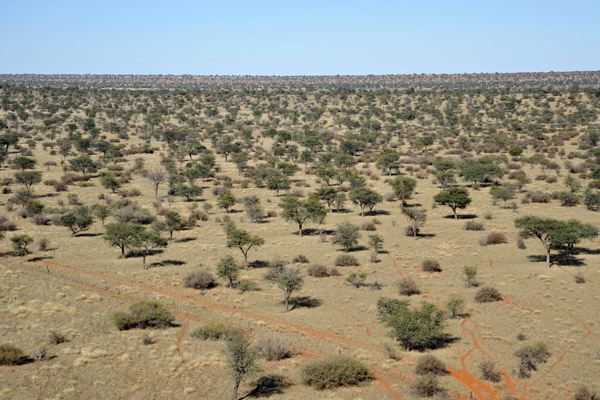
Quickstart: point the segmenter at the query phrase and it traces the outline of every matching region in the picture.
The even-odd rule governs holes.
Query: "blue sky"
[[[518,72],[600,70],[600,1],[451,1],[336,1],[163,1],[60,1],[0,0],[0,73],[198,74],[207,75],[310,75],[501,72]]]

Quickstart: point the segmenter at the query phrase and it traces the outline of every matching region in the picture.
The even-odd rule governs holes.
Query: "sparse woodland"
[[[0,399],[61,398],[274,398],[407,399],[423,397],[461,399],[596,399],[600,372],[599,319],[600,251],[600,95],[596,74],[521,76],[526,83],[507,89],[481,83],[493,77],[481,77],[458,88],[432,90],[338,86],[301,88],[302,80],[264,90],[235,87],[235,79],[215,88],[132,89],[37,86],[33,76],[20,76],[29,86],[0,85],[0,278]],[[582,85],[560,87],[561,79]]]

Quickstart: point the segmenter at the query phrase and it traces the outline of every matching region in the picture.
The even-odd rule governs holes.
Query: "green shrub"
[[[155,301],[143,301],[132,304],[129,309],[129,313],[119,312],[113,314],[113,321],[119,330],[126,330],[136,328],[164,328],[172,325],[175,319],[175,318],[169,311],[165,310],[159,302]]]
[[[463,298],[457,295],[451,295],[446,304],[446,308],[449,313],[451,318],[456,318],[461,315],[464,311],[464,306],[465,302]]]
[[[293,258],[292,262],[295,263],[309,264],[309,259],[304,255],[301,254]]]
[[[408,302],[403,302],[399,300],[385,299],[380,299],[377,305],[380,317],[386,325],[392,329],[395,338],[408,350],[418,350],[420,351],[442,347],[450,340],[450,336],[444,331],[445,312],[438,309],[435,305],[426,302],[422,302],[420,307],[416,308],[410,308]]]
[[[243,279],[245,280],[241,280],[237,283],[236,288],[241,292],[256,291],[261,289],[255,281],[247,280]]]
[[[191,333],[191,337],[204,340],[216,340],[223,339],[233,332],[232,328],[220,323],[209,323],[205,325],[198,328]]]
[[[343,386],[351,386],[360,384],[368,381],[372,379],[371,374],[365,364],[356,358],[346,355],[335,355],[322,360],[318,360],[312,361],[303,367],[301,372],[303,382],[308,385],[320,390]]]
[[[19,365],[25,362],[26,358],[22,350],[14,346],[6,344],[2,344],[4,345],[0,345],[0,365]]]
[[[502,296],[494,287],[486,286],[478,290],[475,296],[475,300],[477,303],[494,302],[502,300]]]
[[[430,259],[427,259],[422,262],[421,266],[423,271],[428,272],[441,272],[442,270],[440,265],[438,261]]]
[[[484,224],[480,222],[476,221],[466,221],[464,225],[464,229],[466,230],[473,231],[481,231],[485,230]]]
[[[429,374],[438,375],[444,375],[448,373],[448,372],[444,363],[435,357],[431,355],[426,355],[418,359],[415,368],[415,374],[420,375],[425,375]]]
[[[338,256],[335,260],[334,265],[337,266],[343,267],[352,266],[356,266],[360,265],[358,261],[354,256],[347,254],[343,254]]]
[[[479,284],[477,280],[477,267],[471,266],[463,266],[463,271],[465,278],[466,285],[469,287],[474,287],[479,285]]]

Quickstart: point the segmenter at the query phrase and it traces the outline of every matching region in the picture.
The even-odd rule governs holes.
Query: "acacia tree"
[[[446,205],[450,207],[454,215],[454,219],[458,219],[456,211],[458,209],[463,209],[467,207],[472,201],[466,189],[459,187],[451,187],[435,195],[434,198],[435,202],[441,205]]]
[[[141,229],[135,234],[131,244],[136,249],[142,254],[143,262],[143,269],[146,269],[146,259],[152,250],[158,248],[166,248],[168,244],[167,239],[160,236],[156,233],[152,231],[148,231],[144,229]]]
[[[299,236],[302,236],[303,225],[309,220],[320,223],[325,217],[327,213],[327,209],[325,207],[313,193],[304,201],[299,200],[297,197],[291,196],[285,196],[280,203],[279,206],[283,209],[282,216],[285,220],[297,223],[299,230]]]
[[[358,205],[361,209],[361,216],[365,216],[365,208],[368,208],[371,213],[376,204],[380,203],[382,200],[382,196],[374,190],[364,186],[360,186],[355,188],[350,191],[349,195],[349,199],[354,203]]]
[[[232,193],[228,191],[219,195],[217,199],[217,203],[218,207],[225,209],[226,213],[229,213],[229,209],[236,203],[236,200]]]
[[[111,223],[106,225],[106,230],[104,238],[111,246],[115,246],[121,249],[121,258],[125,258],[125,250],[127,247],[131,247],[135,240],[135,239],[144,228],[143,226],[135,224],[118,222],[116,223]]]
[[[229,280],[229,287],[233,288],[234,283],[238,278],[241,267],[234,259],[231,255],[227,255],[219,260],[217,264],[217,275],[221,278]]]
[[[264,239],[256,235],[252,235],[248,232],[244,230],[236,228],[234,225],[230,225],[226,228],[227,242],[226,246],[229,248],[238,248],[242,252],[244,259],[245,268],[247,269],[249,267],[248,260],[248,253],[252,247],[258,247],[264,245]]]
[[[286,312],[290,311],[289,310],[289,300],[293,291],[296,291],[302,288],[304,281],[303,277],[298,268],[282,267],[276,270],[269,278],[270,279],[277,283],[282,290],[284,295]]]
[[[413,208],[409,208],[403,207],[401,212],[405,215],[409,222],[409,226],[413,234],[413,238],[417,238],[419,230],[424,224],[426,220],[426,210],[422,209]]]
[[[376,163],[376,167],[384,173],[387,173],[390,177],[393,170],[398,168],[398,163],[400,156],[395,150],[388,148],[383,148],[381,153]]]
[[[534,216],[524,216],[515,219],[514,223],[517,228],[521,230],[520,233],[521,237],[526,238],[533,237],[538,238],[544,247],[546,258],[546,267],[551,268],[551,260],[550,249],[559,247],[568,243],[578,241],[578,235],[573,226],[570,226],[565,222],[550,218],[542,218]]]
[[[24,185],[27,190],[31,192],[31,187],[35,184],[40,183],[42,179],[42,173],[38,171],[21,171],[15,173],[15,183]]]
[[[397,199],[401,201],[403,207],[405,206],[406,200],[410,199],[416,187],[416,180],[406,177],[397,177],[389,182],[390,186],[392,187],[394,194]]]

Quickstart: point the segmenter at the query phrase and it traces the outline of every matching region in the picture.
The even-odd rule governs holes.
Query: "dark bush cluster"
[[[531,371],[536,371],[539,365],[539,364],[546,363],[550,356],[550,353],[546,344],[542,342],[538,342],[532,345],[523,347],[517,350],[515,354],[519,359],[519,377],[525,379],[531,377]]]
[[[492,361],[486,360],[479,364],[479,369],[484,380],[485,379],[494,382],[499,382],[501,379],[501,374],[495,369],[495,365]]]
[[[399,279],[396,283],[398,290],[401,295],[409,296],[417,294],[421,292],[413,278],[409,276],[407,276]]]

